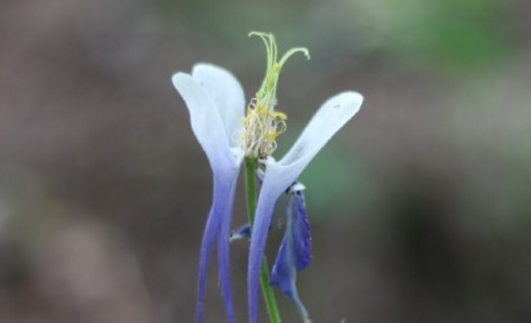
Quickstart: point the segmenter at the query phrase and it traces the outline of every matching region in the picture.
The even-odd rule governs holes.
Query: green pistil
[[[249,36],[257,36],[261,38],[266,46],[267,58],[267,63],[266,74],[261,86],[257,94],[257,99],[265,106],[272,109],[276,103],[276,92],[279,75],[282,68],[286,61],[293,55],[298,52],[303,53],[309,60],[310,58],[309,52],[306,48],[300,47],[296,47],[289,50],[281,57],[280,62],[278,59],[278,50],[275,38],[272,34],[254,31],[249,33]]]

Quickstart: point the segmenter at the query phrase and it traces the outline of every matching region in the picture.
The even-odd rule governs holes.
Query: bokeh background
[[[265,69],[265,53],[261,41],[246,37],[250,30],[275,32],[281,50],[294,46],[308,46],[313,59],[294,57],[284,69],[279,90],[280,108],[289,114],[288,132],[281,139],[277,157],[287,150],[319,105],[333,94],[352,88],[364,94],[366,101],[360,113],[332,141],[303,174],[313,235],[313,264],[299,275],[299,291],[315,322],[397,322],[531,322],[531,2],[524,0],[381,0],[297,1],[89,0],[1,0],[0,5],[0,322],[79,322],[96,323],[193,322],[200,238],[212,196],[210,168],[192,133],[184,103],[169,82],[174,71],[190,71],[195,62],[211,62],[231,70],[242,82],[248,97],[257,90]],[[247,242],[240,242],[232,246],[232,278],[238,322],[247,322],[246,283]],[[225,322],[214,260],[208,282],[205,322]],[[294,308],[278,294],[285,323],[300,321]],[[240,183],[235,211],[235,226],[245,222],[243,191]],[[274,257],[282,234],[282,227],[273,226],[267,252]],[[261,305],[261,322],[268,322]]]

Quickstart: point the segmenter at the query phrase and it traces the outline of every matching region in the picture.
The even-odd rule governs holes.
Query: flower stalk
[[[249,157],[244,157],[245,167],[245,176],[246,192],[249,224],[253,227],[257,203],[255,172],[257,164],[257,160]],[[266,256],[264,255],[261,267],[260,280],[262,290],[266,305],[267,310],[271,323],[282,323],[274,293],[269,283],[270,277]]]

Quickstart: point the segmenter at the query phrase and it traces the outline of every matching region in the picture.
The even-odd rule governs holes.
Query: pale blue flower
[[[278,75],[283,64],[295,52],[307,53],[306,49],[296,48],[289,51],[277,62],[276,47],[273,36],[261,33],[253,33],[263,38],[268,50],[268,68],[262,87],[248,107],[248,114],[245,118],[245,101],[242,88],[234,76],[224,69],[208,64],[197,64],[191,74],[178,73],[173,76],[173,84],[184,99],[190,114],[193,132],[206,154],[213,172],[213,201],[204,232],[200,256],[197,311],[197,322],[202,323],[202,317],[206,275],[210,256],[214,243],[217,239],[219,271],[224,307],[230,323],[234,323],[229,267],[229,243],[235,190],[240,167],[244,156],[258,159],[264,173],[252,232],[249,258],[248,285],[250,323],[257,323],[259,273],[272,214],[277,200],[297,179],[307,165],[337,131],[357,113],[364,98],[356,92],[344,92],[329,99],[318,111],[288,153],[279,162],[269,155],[276,149],[276,137],[285,130],[286,115],[273,109],[277,103],[275,94]],[[300,270],[299,260],[291,254],[296,246],[293,241],[285,243],[273,270],[273,282],[284,292],[293,296],[294,287],[290,289],[286,282],[294,281],[294,276],[282,274],[284,268]],[[291,225],[288,238],[303,241],[296,237],[301,225]],[[295,212],[291,220],[300,222],[305,213]],[[292,207],[300,206],[302,199],[296,194]]]

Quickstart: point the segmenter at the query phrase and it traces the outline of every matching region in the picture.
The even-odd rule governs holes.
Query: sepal
[[[286,230],[271,274],[270,285],[274,286],[280,289],[285,296],[295,303],[301,315],[305,322],[310,321],[308,313],[298,295],[298,291],[296,286],[297,272],[306,268],[311,263],[311,256],[310,252],[311,242],[310,229],[303,192],[304,186],[296,181],[288,191],[286,201]]]

